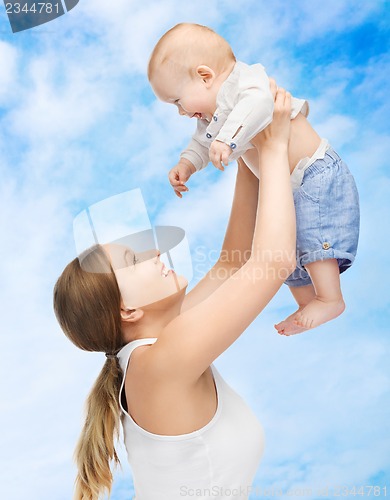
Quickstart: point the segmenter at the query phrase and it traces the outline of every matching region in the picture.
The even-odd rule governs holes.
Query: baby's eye
[[[138,261],[139,263],[139,258],[138,260],[136,256],[134,253],[133,262],[134,266]]]

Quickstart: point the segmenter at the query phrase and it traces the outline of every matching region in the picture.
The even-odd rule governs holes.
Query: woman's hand
[[[290,133],[291,113],[291,94],[285,91],[285,89],[276,87],[275,80],[270,79],[270,85],[271,91],[275,97],[274,113],[272,122],[267,127],[251,140],[252,144],[259,150],[270,147],[270,148],[279,147],[287,147]]]

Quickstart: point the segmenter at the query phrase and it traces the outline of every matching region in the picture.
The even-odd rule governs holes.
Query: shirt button
[[[234,149],[238,146],[234,143],[230,143],[230,148],[232,149]]]
[[[324,250],[328,250],[331,246],[329,242],[324,242],[322,245],[322,246]]]
[[[209,133],[206,133],[206,137],[209,139],[213,138],[211,137],[213,136]]]
[[[218,119],[216,115],[214,115],[213,118],[214,121],[217,121]]]

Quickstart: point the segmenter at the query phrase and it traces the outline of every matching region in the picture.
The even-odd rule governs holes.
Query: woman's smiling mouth
[[[163,264],[161,270],[161,274],[165,279],[169,274],[173,274],[175,272],[171,269],[167,269],[165,265],[166,264]]]

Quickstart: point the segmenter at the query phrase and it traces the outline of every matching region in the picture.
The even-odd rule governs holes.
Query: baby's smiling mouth
[[[194,118],[194,117],[198,119],[202,119],[202,114],[200,113],[196,113],[191,117]]]

